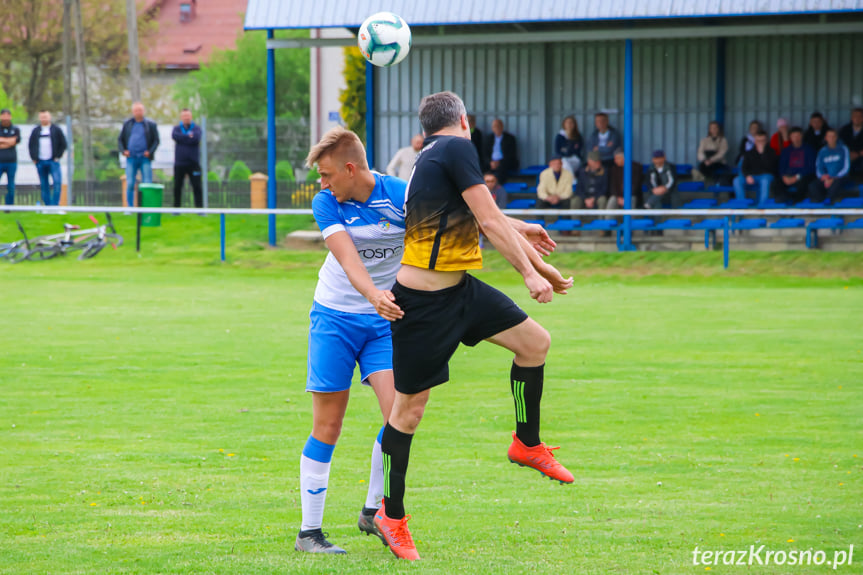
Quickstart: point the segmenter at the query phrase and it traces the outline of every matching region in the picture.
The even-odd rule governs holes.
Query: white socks
[[[332,454],[335,446],[323,443],[310,435],[301,455],[300,470],[300,478],[302,513],[302,519],[301,530],[320,529],[322,524],[324,509],[326,498]]]
[[[366,508],[379,509],[382,503],[384,485],[383,468],[381,446],[381,436],[383,429],[382,427],[375,441],[372,453],[371,462],[371,466],[368,490],[365,505]]]

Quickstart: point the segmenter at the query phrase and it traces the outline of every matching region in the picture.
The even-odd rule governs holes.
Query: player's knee
[[[530,335],[530,337],[526,339],[523,351],[520,355],[532,363],[539,364],[544,362],[550,348],[551,340],[550,333],[539,325]]]
[[[334,445],[337,441],[340,435],[342,425],[341,421],[323,421],[314,423],[313,436],[317,439],[327,444]]]

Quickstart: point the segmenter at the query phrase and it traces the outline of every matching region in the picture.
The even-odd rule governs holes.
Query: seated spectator
[[[600,209],[606,206],[609,193],[609,174],[603,165],[598,151],[590,151],[587,157],[587,164],[580,169],[577,176],[577,183],[572,203],[573,209]]]
[[[777,201],[783,203],[794,202],[804,199],[808,193],[810,183],[815,177],[815,163],[816,155],[813,149],[803,142],[803,130],[798,127],[794,127],[789,132],[790,145],[783,150],[780,155],[778,177],[774,182],[775,197]]]
[[[777,168],[777,158],[772,148],[768,145],[768,138],[766,132],[762,131],[755,136],[755,146],[744,154],[741,166],[741,173],[733,181],[736,199],[746,199],[746,185],[758,186],[759,192],[758,201],[759,205],[768,199]]]
[[[482,158],[488,171],[494,172],[500,184],[506,183],[509,173],[518,169],[519,162],[518,160],[516,138],[510,133],[504,131],[504,122],[497,117],[492,123],[492,133],[487,135],[485,140],[484,151]]]
[[[717,180],[717,172],[727,170],[726,157],[728,150],[728,143],[718,122],[714,121],[709,123],[708,131],[708,135],[701,140],[697,151],[698,171],[703,177],[708,177],[715,181]]]
[[[574,176],[572,172],[563,167],[562,159],[558,156],[553,156],[548,163],[548,167],[540,173],[537,189],[537,202],[536,207],[540,209],[569,209],[573,192]]]
[[[676,167],[667,161],[663,150],[659,149],[653,152],[652,159],[652,165],[648,173],[648,189],[644,199],[645,209],[660,209],[665,198],[670,198],[672,209],[678,209],[682,204],[678,190],[677,192]]]
[[[608,115],[603,112],[600,112],[595,115],[595,129],[588,140],[587,145],[588,151],[595,151],[599,153],[601,161],[607,172],[613,163],[613,154],[616,149],[623,146],[623,140],[621,136],[614,128],[609,125]]]
[[[804,142],[810,146],[816,153],[823,147],[825,134],[829,127],[821,112],[815,112],[811,114],[809,126],[804,134]]]
[[[850,123],[843,126],[839,133],[839,138],[849,150],[849,154],[852,173],[863,173],[863,108],[855,108],[851,113],[851,119]]]
[[[609,188],[610,190],[609,199],[605,209],[622,209],[624,206],[624,172],[625,158],[623,148],[618,148],[614,154],[614,162],[609,173]],[[642,207],[643,203],[642,197],[643,165],[635,161],[631,161],[631,208],[636,209]]]
[[[387,166],[386,171],[388,175],[397,177],[405,181],[409,180],[417,156],[423,145],[424,139],[422,134],[416,134],[411,140],[411,145],[403,148],[399,149]]]
[[[763,125],[757,119],[750,122],[747,135],[742,138],[739,148],[738,155],[735,160],[735,164],[739,166],[739,164],[745,153],[753,148],[755,144],[755,137],[758,132],[764,131]]]
[[[562,124],[562,128],[559,133],[555,136],[553,154],[558,156],[562,159],[563,168],[575,174],[581,166],[582,161],[583,139],[580,133],[577,122],[574,116],[570,115],[564,118]]]
[[[478,156],[482,159],[483,151],[483,134],[481,130],[476,127],[476,116],[472,114],[467,115],[471,136],[471,140],[477,151]]]
[[[837,131],[831,128],[827,128],[824,139],[825,144],[818,153],[816,160],[816,180],[812,181],[809,188],[809,196],[812,201],[819,202],[826,200],[834,201],[841,192],[843,186],[848,177],[850,170],[850,156],[848,148],[839,140]]]
[[[772,136],[770,140],[770,145],[778,158],[781,154],[782,150],[790,145],[789,134],[789,126],[786,119],[780,117],[777,121],[777,131]]]
[[[486,172],[484,175],[484,179],[485,183],[493,197],[497,206],[501,209],[505,209],[508,202],[508,194],[506,190],[499,182],[494,173],[490,172]]]

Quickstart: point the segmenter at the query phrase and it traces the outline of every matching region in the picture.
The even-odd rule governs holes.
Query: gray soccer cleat
[[[346,554],[345,550],[330,543],[327,539],[327,534],[323,533],[321,529],[313,529],[315,530],[300,531],[296,539],[295,546],[295,550],[305,552],[331,554]]]
[[[381,539],[382,543],[386,546],[387,544],[386,540],[374,522],[374,516],[378,509],[363,507],[359,515],[358,524],[360,531],[366,533],[366,535],[373,535]]]

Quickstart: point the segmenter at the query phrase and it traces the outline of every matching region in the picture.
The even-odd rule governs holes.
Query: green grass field
[[[311,400],[304,391],[307,316],[323,251],[293,252],[264,248],[265,218],[228,217],[228,263],[218,262],[218,218],[167,217],[162,228],[145,231],[142,255],[136,256],[131,218],[117,219],[128,245],[86,262],[66,260],[0,266],[0,563],[3,574],[186,573],[204,574],[383,573],[705,573],[693,563],[692,551],[750,549],[836,551],[855,546],[853,564],[836,572],[863,573],[863,255],[818,253],[732,254],[732,269],[723,272],[720,254],[560,254],[553,261],[577,277],[573,291],[544,307],[530,301],[517,276],[493,253],[481,277],[509,293],[553,334],[543,404],[543,437],[577,477],[574,486],[560,486],[505,460],[515,413],[508,387],[509,354],[488,344],[458,350],[451,365],[452,381],[435,390],[413,447],[406,502],[422,562],[399,563],[377,540],[359,534],[355,521],[365,495],[371,444],[381,423],[371,391],[356,386],[334,462],[325,521],[331,540],[350,552],[342,557],[302,556],[292,550],[300,518],[298,483],[299,453],[311,427]],[[712,573],[828,573],[829,566],[719,566]],[[84,217],[20,216],[32,233],[55,231],[62,221],[85,222]],[[0,216],[0,241],[16,238],[15,215]],[[310,224],[307,217],[279,218],[280,233]]]

